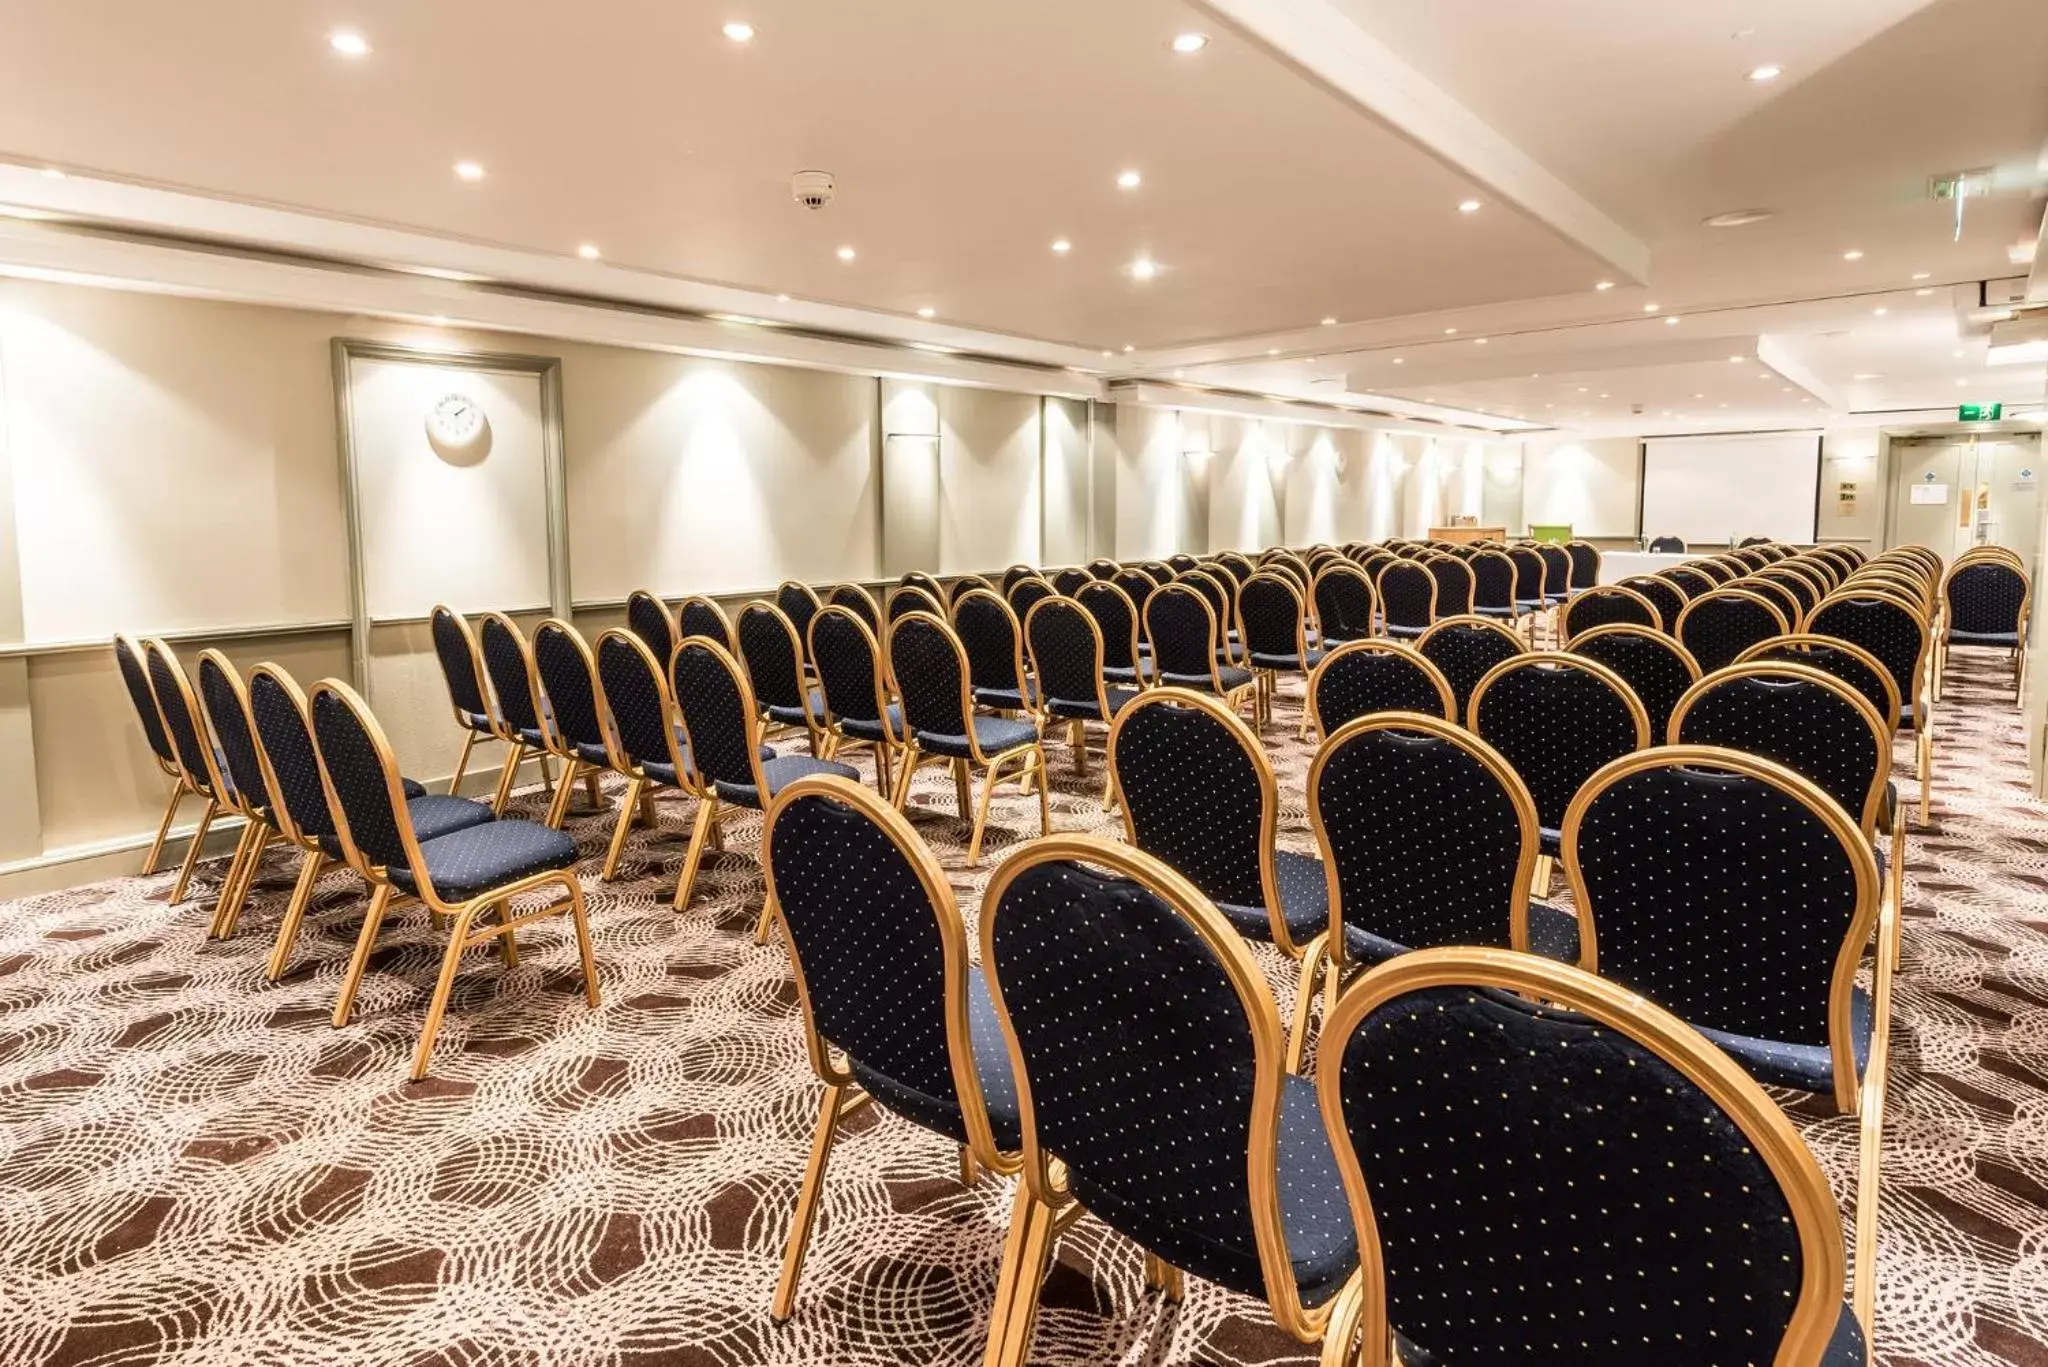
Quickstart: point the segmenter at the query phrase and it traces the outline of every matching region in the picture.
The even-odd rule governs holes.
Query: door
[[[1918,544],[1928,546],[1948,561],[1977,544],[2003,545],[2031,560],[2040,529],[2040,435],[2031,433],[1894,440],[1891,445],[1892,471],[1889,545]]]

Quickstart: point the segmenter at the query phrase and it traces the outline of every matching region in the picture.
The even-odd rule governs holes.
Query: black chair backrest
[[[885,614],[890,623],[911,612],[923,612],[944,619],[947,614],[937,596],[914,585],[900,585],[891,591],[885,606]]]
[[[627,599],[626,610],[627,626],[653,651],[657,658],[665,661],[673,651],[676,638],[676,626],[672,615],[665,602],[656,595],[646,590],[635,590]]]
[[[1339,561],[1327,563],[1319,572],[1313,586],[1312,597],[1322,639],[1327,645],[1367,638],[1372,634],[1375,600],[1371,581],[1351,563]]]
[[[1074,600],[1056,597],[1040,603],[1025,620],[1025,635],[1040,694],[1047,702],[1094,704],[1100,698],[1107,637],[1096,617]]]
[[[269,777],[274,780],[270,807],[273,818],[283,830],[285,817],[306,841],[336,833],[332,813],[321,779],[319,761],[303,700],[295,683],[277,665],[263,664],[253,669],[248,687],[251,714]]]
[[[1451,686],[1433,664],[1416,650],[1388,641],[1376,640],[1350,643],[1326,655],[1309,678],[1309,708],[1325,736],[1358,717],[1381,712],[1415,712],[1455,720],[1456,702]]]
[[[723,609],[714,600],[700,596],[685,598],[678,606],[677,614],[679,637],[699,636],[711,640],[730,653],[737,653],[739,649],[737,634]]]
[[[164,764],[176,766],[177,757],[165,732],[140,649],[127,636],[114,637],[114,652],[124,685],[153,754]]]
[[[1516,596],[1516,566],[1504,552],[1489,549],[1476,551],[1467,563],[1474,576],[1473,608],[1510,609],[1514,607]]]
[[[1711,579],[1717,586],[1730,582],[1744,571],[1742,567],[1732,566],[1724,561],[1716,559],[1706,559],[1692,562],[1687,568]]]
[[[1605,764],[1653,743],[1646,711],[1626,682],[1603,666],[1572,655],[1534,654],[1504,663],[1479,684],[1468,706],[1468,727],[1504,755],[1531,792],[1543,829],[1561,829],[1566,810],[1584,783]]]
[[[1538,851],[1538,821],[1532,799],[1505,759],[1453,723],[1415,713],[1365,717],[1335,732],[1316,755],[1308,779],[1309,820],[1335,891],[1331,906],[1332,940],[1348,925],[1409,949],[1456,944],[1527,948],[1528,888]]]
[[[1792,568],[1771,565],[1758,571],[1755,579],[1779,586],[1794,599],[1802,616],[1816,606],[1822,595],[1812,579],[1805,574]]]
[[[153,638],[142,644],[151,687],[159,703],[165,725],[180,767],[193,784],[208,796],[217,796],[213,752],[201,729],[202,723],[195,710],[196,701],[182,667],[167,645]]]
[[[993,591],[977,588],[962,595],[953,608],[952,626],[968,657],[971,684],[974,688],[1013,691],[1022,689],[1021,636],[1019,624],[1008,605]]]
[[[1233,552],[1223,552],[1214,557],[1214,563],[1240,585],[1256,571],[1256,567],[1248,558]]]
[[[1086,568],[1094,578],[1105,581],[1112,580],[1122,567],[1118,561],[1104,557],[1099,557],[1090,561]]]
[[[1011,591],[1020,580],[1037,576],[1038,572],[1035,567],[1020,563],[1007,567],[1000,578],[1000,588],[1003,595],[1007,599]]]
[[[1647,600],[1656,608],[1659,618],[1659,629],[1668,633],[1672,631],[1679,616],[1689,600],[1686,594],[1662,575],[1641,575],[1623,578],[1617,586],[1633,590]]]
[[[1689,549],[1682,538],[1670,536],[1660,536],[1652,539],[1648,547],[1649,553],[1683,554]]]
[[[1568,646],[1569,652],[1607,667],[1628,684],[1645,709],[1653,744],[1667,733],[1669,721],[1679,700],[1701,675],[1697,664],[1683,646],[1664,633],[1625,624],[1611,624],[1577,635]]]
[[[1815,608],[1805,627],[1810,634],[1840,637],[1874,655],[1890,673],[1903,710],[1912,708],[1916,717],[1924,698],[1919,686],[1929,643],[1924,620],[1901,602],[1880,596],[1861,596],[1844,589]]]
[[[997,597],[1001,597],[992,583],[982,576],[976,575],[963,575],[952,582],[947,588],[946,601],[949,610],[955,606],[966,593],[977,590],[985,591]]]
[[[555,731],[570,747],[607,745],[605,727],[598,710],[594,660],[581,637],[570,624],[558,619],[548,619],[536,626],[531,645],[536,670],[548,699]]]
[[[1570,587],[1574,590],[1590,589],[1598,585],[1602,557],[1598,549],[1589,543],[1575,540],[1565,546],[1571,562]]]
[[[1410,561],[1398,561],[1389,564],[1379,572],[1377,594],[1388,627],[1426,628],[1436,616],[1437,581],[1426,566]]]
[[[1799,593],[1784,583],[1752,574],[1730,582],[1729,588],[1753,593],[1778,609],[1787,626],[1787,631],[1796,631],[1803,620],[1806,608]]]
[[[502,720],[511,731],[538,730],[541,725],[526,642],[516,624],[501,614],[493,612],[482,615],[478,634],[481,648]]]
[[[1678,565],[1661,572],[1661,576],[1676,587],[1688,600],[1702,596],[1718,587],[1720,581],[1694,564]]]
[[[1846,683],[1797,663],[1734,664],[1700,681],[1682,701],[1669,726],[1668,744],[1726,748],[1774,760],[1810,780],[1846,811],[1866,835],[1874,834],[1890,764],[1891,736],[1878,712]]]
[[[199,699],[208,723],[226,761],[226,778],[244,804],[260,812],[269,805],[268,790],[258,753],[242,686],[225,656],[215,649],[201,652],[197,669]]]
[[[1055,572],[1051,581],[1059,593],[1064,596],[1072,596],[1081,587],[1095,577],[1085,569],[1070,567]]]
[[[595,652],[597,670],[607,709],[612,719],[622,757],[639,771],[649,764],[672,766],[680,759],[674,746],[677,711],[660,662],[636,635],[609,630],[598,639]],[[686,780],[678,770],[678,783]]]
[[[1831,1018],[1838,1009],[1845,1024],[1855,971],[1875,918],[1875,857],[1850,818],[1812,784],[1769,760],[1725,750],[1670,746],[1616,763],[1589,784],[1564,833],[1564,863],[1581,919],[1582,965],[1649,998],[1696,1027],[1799,1045],[1846,1045],[1831,1034]]]
[[[1220,638],[1215,615],[1205,595],[1181,580],[1156,592],[1148,604],[1145,621],[1147,635],[1153,645],[1155,662],[1162,675],[1176,679],[1201,681],[1205,687],[1212,674]]]
[[[1020,621],[1024,620],[1036,603],[1046,598],[1058,596],[1052,585],[1041,577],[1033,575],[1019,580],[1006,591],[1005,598]]]
[[[1617,623],[1643,626],[1657,631],[1663,626],[1661,616],[1655,605],[1638,591],[1621,585],[1608,585],[1591,588],[1574,597],[1563,610],[1563,635],[1567,642],[1576,634],[1599,626]]]
[[[372,714],[347,687],[331,680],[317,686],[310,699],[312,730],[318,755],[349,841],[371,867],[416,870],[410,862],[410,818],[403,816],[399,777],[387,758],[388,751]]]
[[[1545,563],[1545,593],[1547,597],[1563,596],[1571,586],[1573,571],[1572,559],[1566,547],[1560,544],[1544,542],[1534,548]]]
[[[905,722],[913,732],[952,737],[966,736],[970,709],[967,691],[971,666],[963,645],[943,620],[930,614],[914,613],[899,618],[891,624],[888,648],[888,667],[902,701]]]
[[[1803,633],[1773,639],[1750,649],[1737,662],[1787,662],[1808,665],[1845,683],[1886,719],[1888,733],[1897,729],[1901,699],[1885,665],[1863,648],[1838,638]]]
[[[737,625],[741,653],[757,703],[764,707],[803,708],[806,691],[803,675],[801,645],[789,620],[776,606],[754,601],[742,609]]]
[[[1200,562],[1196,557],[1185,553],[1177,553],[1168,557],[1166,563],[1170,565],[1176,574],[1185,572],[1198,566]]]
[[[1943,591],[1949,614],[1949,630],[1977,634],[2016,634],[2031,590],[2027,577],[2020,569],[2001,560],[1988,558],[1958,565],[1949,575]]]
[[[435,606],[430,617],[430,632],[439,665],[454,707],[461,712],[488,717],[492,712],[485,698],[481,659],[467,622],[451,609],[444,606]]]
[[[821,605],[818,595],[809,586],[798,581],[790,580],[778,586],[775,601],[777,606],[788,620],[800,644],[807,639],[810,621]]]
[[[1292,580],[1272,571],[1264,571],[1247,580],[1239,591],[1239,611],[1246,648],[1254,654],[1299,657],[1303,624],[1301,595]]]
[[[1533,547],[1521,545],[1510,547],[1506,552],[1516,571],[1515,597],[1518,603],[1532,603],[1540,601],[1547,591],[1548,568],[1542,555]]]
[[[847,583],[835,586],[830,593],[827,605],[839,607],[851,612],[867,626],[871,633],[880,630],[881,614],[872,595],[861,585]]]
[[[1200,567],[1195,570],[1183,573],[1175,582],[1191,589],[1202,596],[1211,609],[1220,634],[1235,628],[1237,582],[1220,569],[1212,567]]]
[[[1454,708],[1452,719],[1461,725],[1472,693],[1485,675],[1502,662],[1526,652],[1527,647],[1513,631],[1497,622],[1472,615],[1441,619],[1415,643],[1417,651],[1440,671],[1451,691]]]
[[[670,663],[670,694],[680,715],[689,749],[689,763],[703,782],[760,787],[757,706],[742,665],[716,644],[685,639]]]
[[[1142,607],[1160,582],[1146,570],[1134,567],[1121,570],[1110,581],[1125,594],[1133,606],[1135,614],[1142,611]]]
[[[1133,845],[1175,869],[1211,900],[1240,906],[1265,907],[1261,852],[1272,844],[1278,809],[1270,772],[1260,764],[1258,744],[1242,721],[1201,697],[1163,689],[1126,706],[1111,731],[1109,756]]]
[[[1472,613],[1475,590],[1475,579],[1469,564],[1453,556],[1441,555],[1425,563],[1425,567],[1436,581],[1437,589],[1435,612],[1437,616],[1456,616]]]
[[[1141,620],[1139,609],[1118,583],[1100,581],[1081,587],[1074,599],[1096,622],[1100,630],[1104,668],[1129,669],[1135,666],[1137,658],[1137,637]],[[1070,698],[1074,695],[1057,695]]]
[[[1389,963],[1349,990],[1325,1028],[1317,1082],[1358,1227],[1375,1235],[1379,1252],[1365,1251],[1365,1301],[1376,1308],[1367,1334],[1399,1330],[1405,1360],[1444,1363],[1575,1363],[1590,1367],[1646,1367],[1650,1364],[1840,1364],[1827,1347],[1844,1310],[1841,1217],[1820,1167],[1774,1101],[1703,1037],[1667,1012],[1581,970],[1499,950],[1442,948]],[[1567,1267],[1556,1277],[1526,1270]]]
[[[942,603],[945,599],[944,587],[938,579],[927,573],[919,571],[908,571],[899,576],[898,586],[915,588],[928,595],[934,603]]]
[[[872,722],[881,719],[879,650],[872,632],[856,612],[834,604],[820,611],[812,621],[810,647],[829,714],[837,719]]]
[[[1704,673],[1710,673],[1733,660],[1749,647],[1787,632],[1791,626],[1775,605],[1746,590],[1727,587],[1693,599],[1679,617],[1675,633],[1679,641],[1691,652]]]

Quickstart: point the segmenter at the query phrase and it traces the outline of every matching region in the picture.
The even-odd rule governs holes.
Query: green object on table
[[[1530,538],[1537,541],[1563,544],[1573,541],[1573,527],[1569,524],[1531,524],[1529,532]]]

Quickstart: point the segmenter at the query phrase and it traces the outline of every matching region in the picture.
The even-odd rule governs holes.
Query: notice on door
[[[1911,505],[1945,505],[1949,500],[1949,486],[1945,483],[1919,483],[1911,486]]]

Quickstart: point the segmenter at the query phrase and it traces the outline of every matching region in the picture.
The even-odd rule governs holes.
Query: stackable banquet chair
[[[1659,536],[1651,539],[1647,548],[1650,553],[1667,554],[1685,554],[1689,548],[1684,540],[1674,536]]]
[[[1025,578],[1036,577],[1039,572],[1036,567],[1019,562],[1006,568],[1000,578],[1000,591],[1006,599],[1016,583]]]
[[[1163,580],[1157,578],[1147,570],[1139,567],[1127,567],[1116,574],[1110,581],[1125,594],[1133,606],[1134,618],[1142,612],[1142,607]]]
[[[1058,595],[1052,584],[1040,576],[1032,575],[1019,580],[1006,591],[1004,596],[1016,617],[1021,621],[1027,618],[1032,607],[1044,599]]]
[[[969,574],[955,578],[947,588],[945,600],[950,611],[956,607],[963,595],[971,591],[983,591],[999,598],[1002,596],[991,581],[980,575]]]
[[[1361,1275],[1338,1302],[1324,1340],[1325,1364],[1513,1363],[1528,1367],[1756,1367],[1862,1367],[1868,1309],[1844,1304],[1842,1220],[1827,1178],[1780,1106],[1707,1040],[1672,1013],[1588,972],[1499,949],[1450,947],[1420,951],[1377,968],[1347,989],[1324,1032],[1316,1085],[1358,1234]]]
[[[1690,562],[1660,571],[1660,576],[1684,594],[1688,601],[1713,591],[1720,586],[1720,580],[1700,567],[1699,562]]]
[[[1515,588],[1514,605],[1519,616],[1528,620],[1531,644],[1535,643],[1542,615],[1551,602],[1548,586],[1549,566],[1535,547],[1526,544],[1511,546],[1504,552],[1515,568]]]
[[[223,807],[233,807],[233,787],[225,771],[224,761],[206,732],[193,688],[174,652],[159,638],[147,638],[141,647],[150,686],[186,788],[206,803],[167,901],[174,906],[182,901],[202,855],[208,831]]]
[[[777,607],[755,601],[742,608],[737,625],[740,653],[747,670],[753,696],[771,727],[804,731],[813,757],[821,752],[820,731],[824,700],[820,691],[806,679],[802,643],[788,617]]]
[[[1625,577],[1616,586],[1634,591],[1650,603],[1657,613],[1658,621],[1656,629],[1670,634],[1689,600],[1685,593],[1661,575],[1649,574]]]
[[[272,827],[285,842],[301,851],[300,874],[281,918],[267,968],[268,981],[280,981],[290,966],[292,952],[320,876],[346,859],[333,803],[323,782],[306,699],[297,682],[280,666],[265,661],[251,671],[247,686],[249,713],[268,797],[266,805]],[[416,840],[423,843],[494,820],[488,804],[451,795],[430,795],[414,780],[400,778],[405,818]],[[235,926],[225,925],[222,933],[231,934]]]
[[[177,810],[185,797],[199,795],[197,790],[187,779],[168,735],[150,683],[148,670],[139,647],[126,636],[116,635],[113,640],[113,650],[123,682],[156,766],[170,781],[171,787],[157,833],[145,855],[141,872],[144,877],[155,872]]]
[[[1565,814],[1582,785],[1608,762],[1653,744],[1647,711],[1623,678],[1603,665],[1575,654],[1535,653],[1503,662],[1480,681],[1468,704],[1466,727],[1505,757],[1528,788],[1538,810],[1540,854],[1533,891],[1541,899],[1549,887],[1552,861],[1558,856]]]
[[[1185,553],[1177,553],[1167,557],[1166,563],[1170,565],[1176,574],[1183,573],[1197,567],[1201,562],[1195,557]]]
[[[1753,593],[1777,607],[1786,621],[1788,632],[1796,632],[1802,624],[1808,607],[1799,592],[1784,582],[1754,574],[1733,580],[1727,587],[1733,590]]]
[[[218,896],[209,935],[216,938],[230,938],[263,856],[276,834],[269,808],[269,796],[242,682],[232,663],[217,648],[201,651],[197,665],[197,710],[215,743],[217,770],[223,782],[217,790],[224,808],[242,818],[245,823]]]
[[[1217,695],[1234,711],[1255,692],[1255,679],[1250,670],[1224,662],[1227,646],[1208,598],[1186,581],[1177,581],[1156,591],[1147,606],[1144,631],[1151,644],[1158,683]]]
[[[1575,635],[1596,627],[1618,623],[1662,630],[1661,614],[1655,604],[1636,589],[1618,584],[1593,587],[1577,592],[1560,611],[1559,634],[1561,643],[1567,648]]]
[[[1020,622],[1005,601],[991,590],[977,587],[964,592],[953,606],[951,625],[967,655],[972,698],[975,705],[1003,712],[1024,712],[1035,709],[1037,699],[1026,670]]]
[[[1433,610],[1436,617],[1470,615],[1473,610],[1476,585],[1470,565],[1452,554],[1437,555],[1423,563],[1437,583],[1437,595]]]
[[[999,783],[1015,780],[1037,791],[1042,835],[1050,831],[1049,799],[1040,725],[1034,715],[1008,719],[975,712],[968,655],[960,639],[940,617],[914,612],[892,623],[884,662],[894,691],[901,699],[908,737],[897,779],[893,805],[903,811],[917,768],[933,760],[947,763],[953,775],[959,818],[968,820],[973,776],[978,770],[983,780],[980,802],[974,806],[967,864],[978,864],[992,797]]]
[[[1231,923],[1181,874],[1140,850],[1101,839],[1065,835],[1020,849],[997,870],[984,897],[981,952],[1018,1082],[1023,1161],[985,1358],[990,1367],[1021,1367],[1028,1357],[1039,1294],[1057,1236],[1086,1211],[1144,1248],[1146,1282],[1178,1301],[1188,1273],[1265,1302],[1279,1327],[1299,1342],[1315,1344],[1357,1266],[1357,1245],[1311,1082],[1286,1072],[1280,1015],[1259,968]]]
[[[1067,723],[1069,748],[1078,774],[1087,773],[1085,722],[1094,721],[1110,725],[1121,710],[1140,695],[1135,687],[1117,685],[1106,665],[1106,639],[1099,620],[1074,600],[1056,597],[1037,604],[1025,622],[1025,635],[1033,674],[1040,690],[1040,708],[1048,721]]]
[[[604,726],[611,736],[609,765],[628,780],[600,877],[606,883],[616,878],[629,834],[637,819],[652,829],[655,823],[654,794],[666,790],[701,799],[705,796],[688,761],[687,745],[678,732],[678,712],[663,663],[635,635],[614,629],[601,634],[593,652]],[[679,910],[685,903],[680,879],[675,905]]]
[[[696,635],[711,640],[736,656],[740,651],[738,636],[730,619],[722,607],[713,599],[701,595],[684,598],[677,606],[678,640]]]
[[[1257,568],[1253,561],[1239,552],[1223,551],[1214,556],[1212,560],[1239,584],[1250,578]]]
[[[1555,607],[1567,601],[1572,593],[1573,562],[1569,552],[1564,545],[1546,542],[1536,544],[1534,548],[1543,561],[1545,567],[1544,598],[1547,605]]]
[[[1931,635],[1926,617],[1907,601],[1878,590],[1857,589],[1846,585],[1827,598],[1809,615],[1805,631],[1811,635],[1835,637],[1862,648],[1882,663],[1890,675],[1900,703],[1894,725],[1914,734],[1920,791],[1919,820],[1924,827],[1929,821],[1933,761],[1930,665]]]
[[[1105,679],[1113,686],[1138,687],[1152,679],[1151,648],[1140,638],[1141,608],[1117,583],[1097,582],[1082,587],[1073,599],[1095,620],[1100,631],[1104,655],[1102,670]]]
[[[1283,673],[1309,675],[1324,658],[1324,651],[1312,646],[1301,591],[1292,578],[1272,571],[1263,571],[1246,581],[1239,592],[1241,632],[1248,654],[1248,662],[1259,682],[1256,694],[1260,721],[1270,721],[1278,677]],[[1304,706],[1297,735],[1305,739],[1310,723],[1310,711]]]
[[[1417,651],[1440,671],[1451,690],[1454,707],[1452,719],[1461,724],[1473,690],[1484,676],[1503,661],[1525,653],[1528,647],[1519,635],[1496,620],[1475,615],[1440,619],[1416,644]]]
[[[1312,585],[1311,598],[1316,618],[1319,643],[1326,649],[1354,640],[1368,639],[1373,635],[1376,606],[1371,580],[1353,564],[1339,560],[1326,563],[1318,572]]]
[[[800,651],[807,640],[810,621],[823,604],[814,590],[800,581],[788,580],[778,586],[775,597],[775,604],[788,621],[793,631]]]
[[[892,792],[896,750],[907,738],[901,707],[889,699],[877,640],[867,624],[856,612],[830,605],[813,618],[809,652],[816,666],[824,700],[828,728],[825,758],[834,759],[846,744],[865,744],[874,748],[877,788],[886,796]]]
[[[730,653],[707,639],[685,638],[670,664],[668,694],[680,716],[683,733],[678,747],[699,801],[673,903],[678,910],[688,907],[706,849],[723,847],[719,823],[730,809],[763,810],[776,794],[797,780],[814,775],[834,776],[858,783],[859,773],[853,766],[812,756],[777,756],[761,742],[761,715],[745,669]],[[773,899],[766,900],[754,934],[757,942],[764,941],[772,919]]]
[[[908,571],[899,576],[898,583],[900,587],[912,587],[923,593],[935,603],[943,603],[946,598],[944,587],[937,578],[928,573],[917,571]]]
[[[1183,575],[1177,582],[1201,595],[1213,613],[1219,640],[1219,658],[1223,663],[1239,666],[1246,665],[1246,654],[1237,625],[1239,582],[1219,567],[1204,567]],[[1149,626],[1145,626],[1145,639],[1149,642]]]
[[[880,630],[882,619],[881,611],[872,594],[864,586],[853,583],[842,583],[832,588],[826,600],[826,606],[839,607],[852,613],[862,621],[872,633]]]
[[[658,659],[666,660],[679,637],[675,616],[667,604],[658,596],[646,590],[636,590],[627,597],[626,608],[627,627],[645,643]]]
[[[1417,562],[1402,560],[1388,563],[1380,572],[1376,585],[1376,596],[1382,613],[1386,634],[1397,639],[1413,639],[1420,636],[1433,622],[1436,615],[1437,581],[1427,567]]]
[[[1564,834],[1564,861],[1581,927],[1580,966],[1643,996],[1695,1027],[1760,1083],[1830,1097],[1839,1113],[1860,1117],[1855,1298],[1866,1319],[1873,1300],[1879,1152],[1889,1040],[1890,994],[1896,942],[1872,847],[1849,814],[1818,786],[1775,761],[1726,749],[1680,745],[1627,756],[1594,775],[1573,803]],[[1859,962],[1876,931],[1874,998],[1855,985]]]
[[[1349,643],[1328,653],[1310,676],[1306,706],[1320,735],[1327,736],[1358,717],[1381,712],[1419,712],[1455,720],[1456,706],[1454,691],[1442,672],[1414,647],[1392,640],[1376,639]]]
[[[1707,558],[1691,562],[1688,568],[1695,570],[1712,580],[1717,587],[1727,584],[1740,575],[1747,572],[1747,566],[1722,558]]]
[[[1843,682],[1871,704],[1885,722],[1888,736],[1895,736],[1901,711],[1901,698],[1889,670],[1870,652],[1846,640],[1807,633],[1794,633],[1755,645],[1737,658],[1738,665],[1761,661],[1782,661],[1808,665]]]
[[[1792,595],[1797,602],[1801,620],[1817,606],[1830,587],[1817,572],[1795,564],[1772,562],[1757,572],[1751,578],[1779,585]]]
[[[890,591],[885,606],[885,617],[890,623],[911,612],[924,612],[945,620],[947,615],[939,597],[914,585],[900,585]]]
[[[464,740],[448,789],[450,795],[458,794],[474,745],[479,739],[496,740],[501,738],[489,696],[482,659],[476,640],[467,620],[446,605],[436,605],[430,612],[430,634],[457,724],[464,730]]]
[[[1089,562],[1085,569],[1097,580],[1111,581],[1122,568],[1121,562],[1105,557],[1097,557]]]
[[[1600,582],[1601,552],[1589,542],[1575,540],[1566,544],[1565,549],[1571,561],[1569,588],[1575,594],[1598,586]]]
[[[1088,570],[1076,567],[1069,567],[1055,571],[1051,577],[1051,581],[1058,593],[1064,596],[1071,596],[1083,585],[1092,581],[1094,577]]]
[[[1950,650],[1955,646],[2008,650],[2012,662],[2015,703],[2023,697],[2026,635],[2030,616],[2031,582],[2016,556],[1973,553],[1960,557],[1940,584],[1941,628],[1934,664],[1936,698],[1940,696]]]
[[[972,1186],[981,1168],[1008,1175],[1020,1168],[1021,1127],[1015,1078],[986,975],[970,962],[967,929],[944,871],[901,815],[859,786],[831,777],[810,777],[791,784],[770,803],[764,822],[762,865],[789,951],[810,1065],[824,1086],[809,1159],[791,1222],[770,1314],[778,1325],[791,1317],[839,1125],[868,1102],[959,1145],[961,1181]]]
[[[495,943],[508,967],[518,964],[516,931],[564,912],[570,916],[579,953],[586,1001],[593,1008],[600,1004],[600,988],[580,884],[572,870],[578,856],[573,838],[539,823],[499,818],[427,840],[419,839],[410,820],[397,766],[377,720],[347,685],[331,679],[316,686],[310,700],[320,770],[347,862],[375,888],[337,1003],[333,1024],[345,1027],[383,922],[396,903],[415,899],[449,924],[448,941],[409,1074],[414,1082],[425,1076],[464,952]],[[511,899],[558,888],[567,895],[538,909],[514,914]]]
[[[537,757],[551,808],[554,790],[547,723],[547,703],[540,690],[528,645],[517,624],[500,612],[482,613],[477,637],[497,705],[494,714],[499,737],[507,744],[508,754],[492,804],[494,812],[502,814],[517,780],[518,772],[529,753]]]
[[[537,686],[548,702],[548,724],[544,732],[550,751],[563,762],[563,775],[544,823],[559,830],[565,820],[578,778],[582,779],[591,812],[602,809],[601,775],[616,768],[607,722],[599,701],[601,688],[590,648],[571,624],[551,617],[537,625],[530,645]]]
[[[1713,590],[1690,600],[1674,624],[1674,637],[1690,652],[1704,673],[1710,673],[1729,663],[1750,647],[1794,629],[1778,606],[1753,591],[1732,587]]]
[[[1568,652],[1607,667],[1627,684],[1645,709],[1653,742],[1666,733],[1671,715],[1681,697],[1701,676],[1701,669],[1687,650],[1669,635],[1647,627],[1613,624],[1583,632],[1569,644]]]

